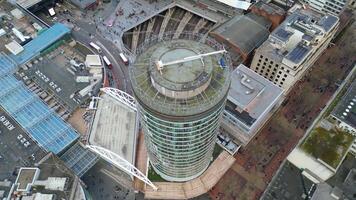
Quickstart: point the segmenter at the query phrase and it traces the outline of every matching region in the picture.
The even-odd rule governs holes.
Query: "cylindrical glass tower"
[[[203,173],[210,163],[221,118],[230,82],[230,60],[227,54],[219,53],[202,57],[196,56],[223,49],[220,45],[211,39],[207,38],[205,44],[192,39],[191,35],[186,35],[190,38],[171,40],[169,34],[166,41],[152,39],[143,44],[137,51],[136,61],[130,68],[130,78],[135,96],[139,104],[139,108],[150,162],[156,172],[165,179],[169,181],[187,181],[196,177]]]

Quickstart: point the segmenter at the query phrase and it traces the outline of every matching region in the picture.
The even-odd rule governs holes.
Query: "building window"
[[[275,72],[272,72],[272,75],[275,75]]]
[[[265,76],[268,76],[268,73],[265,73]]]
[[[280,78],[280,75],[277,75],[277,78]]]
[[[270,64],[273,64],[273,61],[270,61]]]
[[[260,63],[257,63],[257,66],[260,66]]]
[[[285,73],[284,75],[285,79],[287,76]]]
[[[262,69],[265,69],[265,66],[262,66]]]
[[[277,71],[277,69],[275,68],[273,68],[273,71]]]
[[[291,72],[289,71],[291,70],[287,70],[287,73]]]
[[[270,72],[270,69],[267,69],[267,72]]]
[[[285,78],[282,78],[282,81],[285,81]]]
[[[268,61],[268,58],[265,58],[265,61]]]
[[[260,55],[260,58],[263,58],[263,55]]]
[[[283,82],[281,80],[280,84],[283,85]]]
[[[282,72],[280,71],[277,73],[282,74]]]
[[[270,65],[267,67],[271,68],[273,66]]]

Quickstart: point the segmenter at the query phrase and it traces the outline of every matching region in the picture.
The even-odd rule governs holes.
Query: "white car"
[[[22,136],[21,134],[17,136],[17,139],[20,140],[24,137]]]
[[[28,147],[30,144],[27,140],[24,144],[25,147]]]
[[[22,138],[20,141],[22,144],[26,142],[27,141],[26,138]]]

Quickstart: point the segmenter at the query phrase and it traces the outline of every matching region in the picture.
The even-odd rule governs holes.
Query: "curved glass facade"
[[[184,117],[178,118],[168,121],[166,117],[151,113],[148,108],[140,107],[141,121],[144,129],[146,145],[149,153],[150,162],[157,173],[165,179],[171,181],[186,181],[194,178],[200,175],[208,166],[211,160],[216,138],[217,131],[220,124],[221,115],[224,107],[224,102],[221,102],[215,109],[205,114],[200,115],[198,120],[190,120]]]
[[[164,35],[162,39],[153,37],[143,43],[138,54],[129,69],[130,79],[134,95],[139,105],[140,118],[144,133],[147,150],[150,162],[155,171],[163,178],[169,181],[187,181],[197,177],[203,173],[211,161],[217,133],[224,108],[226,98],[230,84],[231,60],[228,54],[223,51],[224,47],[209,37],[201,40],[195,35],[186,34],[187,38],[183,38],[172,40],[172,35]],[[220,65],[223,60],[226,66]],[[207,55],[201,57],[198,55]]]

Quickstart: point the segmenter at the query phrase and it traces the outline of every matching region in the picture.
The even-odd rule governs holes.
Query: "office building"
[[[254,136],[271,115],[272,111],[277,108],[282,99],[283,90],[266,79],[245,66],[241,64],[233,72],[231,78],[231,87],[228,94],[227,101],[223,117],[222,127],[232,136],[238,140],[237,142],[243,145],[247,145]]]
[[[302,2],[306,4],[308,7],[309,8],[317,12],[324,14],[328,14],[337,16],[344,10],[349,6],[351,7],[355,7],[355,1],[353,0],[327,0],[323,1],[313,0],[303,0]]]
[[[273,31],[267,40],[256,50],[251,66],[254,71],[263,76],[288,92],[291,88],[303,75],[312,64],[318,59],[322,52],[326,49],[337,30],[339,22],[338,17],[330,15],[321,16],[313,12],[299,9],[287,17],[285,21]]]
[[[134,94],[138,102],[141,121],[145,135],[145,141],[150,163],[156,172],[163,178],[169,181],[186,181],[196,178],[205,171],[212,160],[212,155],[221,118],[230,84],[230,61],[228,54],[224,53],[223,47],[209,37],[203,43],[194,35],[187,35],[182,39],[172,40],[173,35],[163,35],[163,42],[157,37],[144,43],[141,49],[137,49],[138,54],[135,62],[129,71]]]
[[[331,116],[336,122],[338,127],[352,134],[356,137],[356,105],[355,107],[356,101],[356,81],[354,81],[348,89],[346,93],[338,103],[334,109],[331,114]],[[355,140],[351,147],[350,151],[356,156],[356,140]]]
[[[219,26],[211,32],[209,34],[213,37],[219,42],[224,44],[231,55],[234,66],[236,66],[242,62],[245,62],[251,59],[254,50],[261,45],[264,41],[268,39],[269,33],[270,35],[269,29],[271,26],[271,22],[265,18],[252,13],[244,15],[238,15],[223,24]]]

